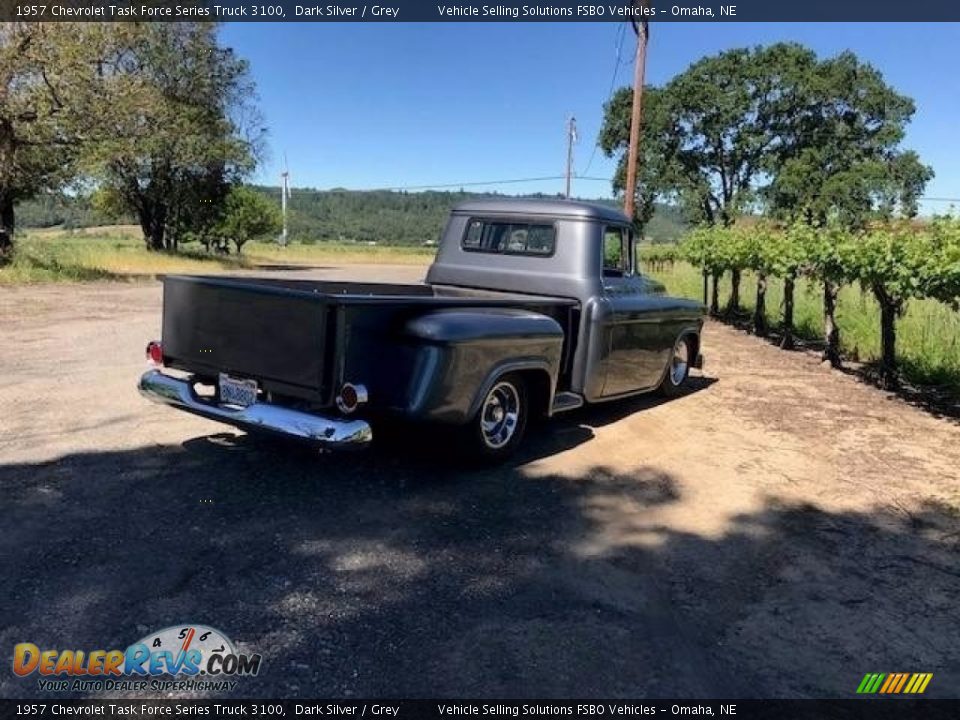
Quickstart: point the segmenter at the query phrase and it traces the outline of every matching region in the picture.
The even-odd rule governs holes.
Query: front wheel
[[[464,430],[471,454],[478,459],[489,462],[497,462],[505,459],[515,451],[523,439],[528,421],[528,397],[526,385],[522,377],[515,374],[508,374],[498,379],[484,397],[478,412]]]
[[[688,334],[679,338],[674,346],[670,360],[658,390],[659,393],[667,397],[673,397],[679,394],[683,386],[689,378],[689,373],[693,358],[693,348],[691,338]]]

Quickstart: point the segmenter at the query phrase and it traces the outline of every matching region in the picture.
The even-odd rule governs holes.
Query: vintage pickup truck
[[[154,367],[140,378],[139,391],[152,400],[248,430],[266,430],[306,440],[324,448],[352,448],[370,443],[377,420],[393,418],[458,426],[456,433],[479,458],[504,459],[520,445],[529,419],[651,391],[674,395],[687,380],[690,368],[701,368],[700,338],[705,308],[700,303],[666,296],[662,285],[638,273],[632,225],[620,211],[603,205],[548,199],[497,199],[463,203],[452,211],[424,285],[401,285],[280,279],[174,276],[164,278],[162,341],[148,343],[147,355]]]

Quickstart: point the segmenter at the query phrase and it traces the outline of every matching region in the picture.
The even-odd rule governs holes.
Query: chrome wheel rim
[[[677,342],[674,348],[670,369],[670,377],[671,383],[675,386],[680,386],[684,381],[688,373],[689,361],[689,346],[686,338],[681,338]]]
[[[514,386],[506,382],[500,382],[493,387],[486,397],[480,414],[481,430],[485,444],[492,449],[499,449],[506,445],[515,435],[518,425],[520,406],[519,394]]]

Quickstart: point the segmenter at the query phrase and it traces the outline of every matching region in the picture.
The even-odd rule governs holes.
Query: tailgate
[[[220,372],[258,380],[264,388],[315,399],[322,398],[327,328],[327,304],[323,295],[270,285],[268,281],[170,276],[164,279],[163,324],[162,339],[165,362],[168,366],[214,377]]]

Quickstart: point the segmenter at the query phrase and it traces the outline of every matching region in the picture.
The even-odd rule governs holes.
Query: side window
[[[480,249],[483,230],[483,223],[479,221],[471,221],[469,225],[465,236],[462,243],[462,247],[466,249]]]
[[[556,238],[555,226],[546,224],[516,223],[474,219],[469,222],[461,246],[466,250],[493,253],[517,254],[532,256],[548,256],[554,253]]]
[[[628,229],[621,227],[605,227],[603,235],[603,277],[623,277],[629,273],[631,265],[630,258],[630,245],[629,241],[630,235]]]

